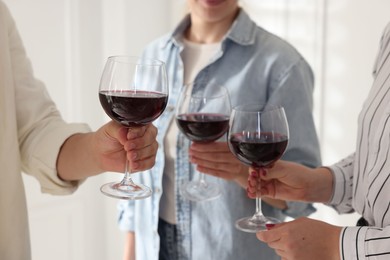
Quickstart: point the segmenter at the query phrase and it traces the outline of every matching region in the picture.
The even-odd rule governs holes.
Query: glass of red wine
[[[231,152],[243,163],[254,168],[259,168],[271,166],[275,162],[282,156],[287,147],[289,136],[289,130],[287,121],[283,107],[271,106],[266,106],[259,104],[246,104],[233,109],[229,124],[228,143]],[[266,229],[265,224],[277,223],[280,222],[277,218],[267,217],[262,214],[261,199],[256,197],[256,211],[253,216],[245,217],[236,221],[236,227],[240,230],[253,233]]]
[[[229,126],[228,124],[231,111],[230,98],[227,89],[218,85],[203,81],[198,81],[184,86],[181,92],[176,112],[176,122],[180,131],[192,142],[205,143],[214,142],[223,136],[227,131]],[[196,172],[194,179],[184,184],[181,188],[181,192],[184,197],[192,201],[203,201],[217,198],[221,193],[217,183],[207,182],[205,178],[205,174]]]
[[[165,66],[164,62],[158,60],[143,58],[132,56],[112,56],[107,59],[102,75],[99,88],[99,99],[102,106],[107,115],[113,120],[126,127],[131,128],[147,125],[159,117],[163,112],[167,104],[168,98],[168,84]],[[131,177],[132,170],[129,167],[128,161],[126,161],[125,174],[121,182],[113,182],[105,184],[101,187],[101,192],[108,196],[121,199],[140,199],[148,197],[152,194],[151,189],[144,185],[134,183]]]

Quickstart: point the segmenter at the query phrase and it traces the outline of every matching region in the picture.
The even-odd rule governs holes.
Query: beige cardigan
[[[63,142],[71,135],[77,132],[89,132],[88,126],[81,124],[68,124],[63,121],[55,105],[49,96],[43,84],[34,77],[30,62],[27,57],[14,21],[4,3],[0,0],[0,168],[0,259],[21,260],[27,260],[31,258],[26,201],[21,172],[22,171],[32,175],[38,179],[42,192],[54,194],[71,194],[77,187],[77,183],[60,181],[56,173],[56,161],[59,150]]]

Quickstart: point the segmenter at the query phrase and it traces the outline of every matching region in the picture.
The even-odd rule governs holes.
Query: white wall
[[[182,15],[185,0],[33,0],[5,0],[13,13],[35,70],[36,75],[46,83],[50,93],[67,121],[86,121],[94,129],[107,120],[98,103],[97,91],[100,74],[107,56],[115,54],[138,54],[147,42],[171,29]],[[355,146],[357,115],[371,83],[370,73],[375,56],[381,31],[387,21],[390,2],[386,0],[365,1],[361,0],[242,0],[241,2],[258,23],[273,32],[287,39],[300,50],[312,66],[316,74],[315,117],[321,143],[324,163],[330,164],[352,152]],[[122,253],[123,235],[116,227],[116,200],[100,195],[99,186],[106,181],[121,178],[118,174],[108,173],[102,176],[91,178],[72,196],[61,198],[40,194],[37,182],[29,177],[25,178],[29,207],[34,260],[57,259],[120,259]],[[333,211],[317,204],[319,211],[312,217],[343,225],[355,225],[356,215],[340,217]]]

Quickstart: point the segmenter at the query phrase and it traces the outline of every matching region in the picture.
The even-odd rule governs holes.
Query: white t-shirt
[[[176,224],[175,207],[176,209],[175,200],[175,170],[176,148],[176,139],[179,131],[174,119],[171,120],[171,121],[164,140],[165,165],[163,177],[163,193],[160,202],[160,206],[159,217],[171,224]],[[210,44],[199,44],[183,39],[184,48],[181,54],[184,67],[184,85],[193,82],[199,71],[209,64],[211,59],[220,48],[221,42]]]

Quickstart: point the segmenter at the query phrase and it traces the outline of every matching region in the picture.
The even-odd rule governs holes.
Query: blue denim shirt
[[[311,69],[302,56],[288,43],[256,25],[242,9],[231,28],[222,41],[221,48],[209,64],[197,75],[196,79],[206,79],[224,86],[228,89],[233,107],[244,103],[261,102],[284,106],[290,129],[290,138],[287,150],[282,159],[298,162],[313,167],[320,165],[320,151],[312,114],[313,102],[312,98],[314,81]],[[224,192],[217,200],[202,202],[191,202],[180,196],[179,187],[193,177],[194,169],[189,163],[188,156],[189,141],[180,133],[177,137],[177,159],[175,163],[175,182],[176,214],[178,233],[179,259],[225,260],[250,259],[279,259],[272,250],[256,239],[255,235],[237,230],[234,226],[235,221],[241,217],[253,215],[255,208],[255,201],[247,197],[245,190],[233,182],[208,176],[208,180],[217,182]],[[159,245],[159,237],[157,231],[164,165],[164,139],[169,123],[172,119],[180,90],[183,85],[183,65],[180,55],[183,47],[179,39],[191,21],[188,15],[173,32],[153,42],[145,48],[144,55],[162,60],[166,63],[170,86],[169,102],[166,111],[155,123],[158,128],[158,141],[160,145],[155,166],[150,170],[140,173],[134,174],[134,179],[152,188],[154,192],[152,197],[137,201],[123,201],[119,203],[119,226],[121,230],[136,232],[136,251],[137,259],[148,260],[158,259]],[[311,204],[289,202],[287,209],[282,211],[263,203],[263,214],[283,219],[287,216],[293,217],[311,214],[314,210]]]

